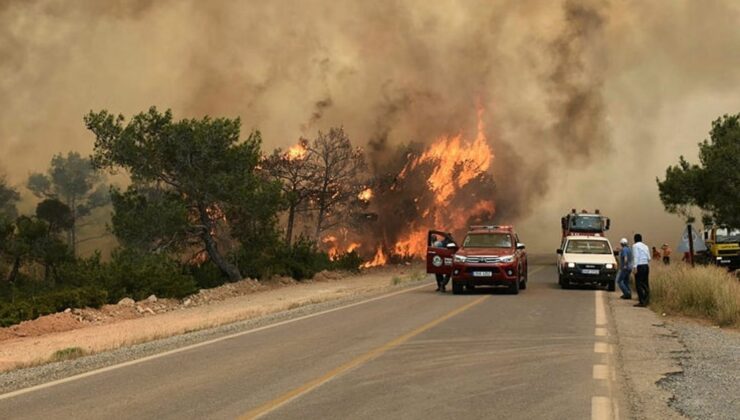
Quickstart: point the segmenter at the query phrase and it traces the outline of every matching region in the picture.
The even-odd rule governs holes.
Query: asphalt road
[[[211,343],[44,387],[0,396],[0,418],[20,419],[95,418],[175,419],[190,418],[249,418],[257,416],[279,419],[372,418],[478,418],[565,419],[608,418],[617,416],[619,391],[614,383],[610,352],[608,315],[603,306],[603,293],[592,290],[559,290],[553,265],[531,266],[529,288],[514,296],[489,290],[459,296],[435,293],[431,283],[378,299],[287,322]]]

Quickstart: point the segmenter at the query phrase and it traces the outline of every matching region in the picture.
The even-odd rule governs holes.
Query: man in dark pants
[[[650,293],[649,286],[649,264],[651,256],[650,249],[642,241],[642,237],[639,233],[634,235],[634,243],[632,247],[635,272],[635,280],[639,303],[633,306],[642,307],[648,306],[649,302]]]
[[[450,276],[438,273],[435,274],[437,285],[437,291],[444,293],[446,292],[446,286],[449,281]],[[438,240],[436,235],[432,235],[432,246],[436,248],[445,248],[448,242],[446,238],[442,240]]]

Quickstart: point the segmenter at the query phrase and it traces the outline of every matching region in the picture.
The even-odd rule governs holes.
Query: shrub
[[[740,325],[740,283],[734,276],[723,269],[713,266],[698,266],[693,268],[685,264],[678,263],[667,266],[660,264],[654,264],[651,268],[650,284],[651,288],[651,306],[662,312],[707,318],[722,326]]]
[[[229,281],[228,276],[225,275],[216,264],[209,260],[198,266],[191,266],[187,268],[189,272],[195,280],[197,287],[203,289],[217,287]]]
[[[319,250],[314,242],[301,236],[292,246],[288,248],[284,259],[288,273],[293,278],[297,280],[310,279],[320,271],[328,269],[332,266],[327,254]]]
[[[75,359],[86,355],[86,352],[82,348],[78,347],[70,347],[68,348],[62,349],[55,352],[51,357],[51,361],[55,362],[56,361],[62,361]]]
[[[132,249],[121,249],[113,253],[111,262],[109,264],[106,288],[110,293],[109,297],[113,303],[124,297],[129,297],[137,300],[141,300],[152,294],[162,297],[182,298],[197,291],[196,281],[192,276],[184,273],[183,269],[179,263],[162,254],[152,254]]]
[[[364,262],[360,256],[354,251],[353,251],[339,255],[336,259],[332,261],[331,266],[333,269],[350,271],[353,272],[359,272],[361,264]]]

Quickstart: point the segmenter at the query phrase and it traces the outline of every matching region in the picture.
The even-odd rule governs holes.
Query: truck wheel
[[[560,276],[559,279],[559,285],[560,285],[562,289],[569,289],[570,287],[569,281],[562,276]]]
[[[608,284],[607,286],[607,290],[611,292],[615,291],[615,280],[611,280]]]
[[[463,293],[463,287],[461,284],[452,282],[454,283],[452,285],[452,290],[453,294],[457,295]]]
[[[509,289],[509,290],[511,294],[518,294],[520,289],[519,281],[518,280],[513,282],[512,283]]]
[[[524,275],[520,277],[521,279],[519,286],[520,290],[524,290],[527,288],[527,284],[528,278],[526,270],[524,271]]]

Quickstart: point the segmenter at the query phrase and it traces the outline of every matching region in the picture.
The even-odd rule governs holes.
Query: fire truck
[[[736,229],[732,229],[722,226],[705,226],[704,231],[704,238],[707,249],[708,262],[721,266],[726,267],[730,270],[734,270],[740,268],[740,230]]]
[[[590,212],[585,209],[578,213],[576,209],[572,209],[570,213],[561,218],[562,236],[562,241],[568,236],[605,236],[605,232],[610,229],[610,219],[600,214],[600,212],[597,208],[594,212]]]

